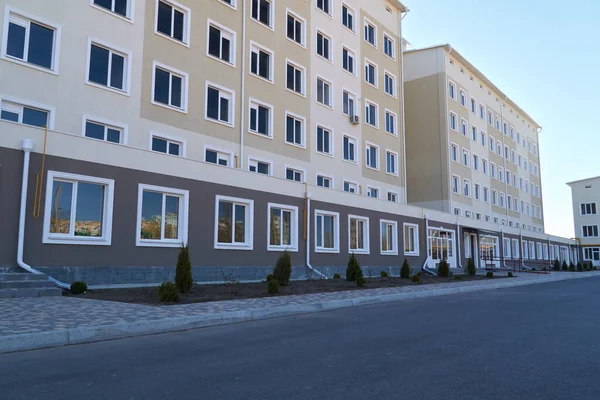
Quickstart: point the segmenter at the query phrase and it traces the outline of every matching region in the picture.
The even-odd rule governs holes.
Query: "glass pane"
[[[86,124],[85,136],[88,137],[101,140],[104,140],[104,135],[105,127],[102,125],[87,121]]]
[[[182,12],[175,10],[174,13],[175,13],[174,18],[174,24],[173,37],[178,40],[183,41],[184,35],[184,15]]]
[[[110,52],[106,49],[93,45],[91,46],[90,55],[89,80],[103,85],[108,85],[108,72],[109,58]]]
[[[155,71],[155,77],[154,100],[158,102],[165,104],[169,104],[169,93],[170,73],[166,71],[157,68]]]
[[[79,182],[78,185],[76,205],[75,236],[102,237],[102,226],[104,206],[104,197],[105,187],[102,185]]]
[[[288,116],[286,119],[286,141],[289,142],[294,142],[294,119]]]
[[[270,26],[270,3],[266,1],[262,0],[260,3],[260,21],[264,23],[266,25]]]
[[[250,130],[255,131],[257,131],[257,112],[256,108],[251,108],[250,113]]]
[[[210,25],[209,30],[209,54],[210,54],[216,57],[220,57],[220,43],[221,37],[220,30]]]
[[[171,91],[171,105],[177,107],[181,107],[182,105],[182,78],[177,76],[172,75],[171,80],[172,84]]]
[[[223,60],[230,61],[231,55],[230,57],[231,47],[231,43],[229,39],[223,38],[222,37],[222,42],[221,57]]]
[[[207,99],[207,117],[209,118],[218,120],[219,114],[218,110],[219,108],[219,94],[218,90],[209,87],[207,91],[208,92]]]
[[[54,41],[54,30],[44,27],[33,22],[30,24],[29,43],[28,62],[47,68],[52,68],[52,60]]]
[[[8,32],[7,49],[6,51],[8,55],[21,59],[25,58],[24,57],[25,41],[26,32],[26,28],[20,25],[18,25],[10,22]]]
[[[53,186],[51,204],[50,233],[66,234],[70,234],[71,218],[71,207],[72,201],[73,183],[68,182],[54,181]]]
[[[364,229],[364,222],[362,221],[357,221],[357,233],[356,231],[357,237],[357,248],[362,249],[366,248],[365,247],[364,242],[364,235],[363,237]]]
[[[317,216],[317,224],[316,231],[317,235],[316,240],[316,245],[319,247],[323,247],[323,216]]]
[[[12,112],[4,110],[2,110],[0,114],[0,119],[1,119],[14,122],[18,122],[19,116],[19,114],[17,113]]]
[[[180,145],[176,143],[169,143],[169,147],[168,152],[170,155],[174,155],[179,156],[180,154]]]
[[[219,203],[218,226],[218,243],[232,243],[233,238],[232,229],[233,203],[221,202]]]
[[[115,129],[108,128],[107,133],[107,141],[115,143],[120,143],[120,131]]]
[[[323,228],[324,236],[324,247],[327,248],[333,248],[334,246],[334,242],[333,221],[333,217],[331,216],[325,216],[324,219],[324,224]]]
[[[101,6],[107,9],[111,10],[112,6],[112,0],[94,0],[94,4]]]
[[[258,173],[265,174],[267,174],[268,176],[269,170],[269,165],[265,163],[260,163],[259,161],[258,166]]]
[[[127,4],[128,0],[114,0],[114,12],[121,15],[126,17],[127,15]]]
[[[164,2],[160,1],[158,8],[157,29],[158,31],[170,36],[171,36],[171,23],[172,7]]]
[[[213,151],[209,150],[206,150],[205,155],[205,161],[208,162],[217,164],[217,153]]]
[[[246,207],[241,205],[235,205],[235,243],[245,243],[245,215]]]
[[[39,127],[43,127],[47,126],[48,116],[48,112],[25,107],[23,109],[23,124],[35,126]]]
[[[269,54],[262,52],[261,51],[259,55],[260,61],[260,65],[259,75],[263,77],[268,79],[269,77],[270,62],[270,58]]]
[[[258,72],[258,54],[254,51],[252,51],[251,56],[251,73],[257,74]]]
[[[110,86],[119,89],[124,89],[124,57],[117,55],[113,53],[112,56],[112,60],[111,77]]]
[[[229,100],[225,98],[220,98],[220,120],[226,122],[230,121],[229,120]]]
[[[294,29],[295,21],[293,17],[289,15],[287,17],[287,37],[293,39],[294,37]]]
[[[162,224],[162,211],[163,193],[144,191],[142,199],[142,217],[140,239],[149,239],[160,240],[161,238]]]
[[[167,153],[167,141],[159,138],[153,137],[152,140],[152,150],[164,153]]]
[[[178,234],[179,204],[180,200],[179,197],[166,195],[165,212],[165,216],[164,239],[178,239]]]
[[[289,89],[294,90],[294,68],[290,65],[288,64],[286,69],[287,73],[286,82],[286,87]]]
[[[270,218],[270,245],[277,246],[281,245],[281,209],[272,208]]]
[[[291,212],[285,210],[282,214],[283,219],[282,220],[282,244],[287,246],[291,245],[291,228],[292,230],[291,221]]]

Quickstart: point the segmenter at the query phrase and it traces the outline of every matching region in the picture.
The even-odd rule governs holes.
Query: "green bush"
[[[513,278],[511,277],[515,277],[514,276],[512,272],[508,272],[508,277]]]
[[[450,273],[449,265],[446,260],[441,260],[439,264],[438,265],[438,276],[443,277],[448,277]]]
[[[277,279],[270,279],[272,280],[268,281],[268,293],[271,294],[278,294],[279,292],[279,284]]]
[[[412,276],[412,282],[415,283],[420,283],[420,276],[417,274]]]
[[[268,274],[266,278],[266,281],[269,282],[274,278],[273,275],[274,274]]]
[[[455,278],[453,279],[458,280],[462,280],[462,276],[458,275],[453,277]]]
[[[363,272],[357,259],[353,252],[350,256],[346,272],[346,277],[347,281],[356,281],[357,278],[362,277],[363,277]]]
[[[536,268],[534,267],[531,268],[532,271],[536,271]]]
[[[341,279],[341,275],[339,273],[335,273],[333,277],[333,279]]]
[[[159,293],[159,298],[160,302],[180,302],[180,296],[176,285],[170,282],[165,282],[160,285],[158,295]]]
[[[176,286],[177,290],[181,293],[187,293],[191,290],[193,283],[191,264],[190,258],[189,247],[188,245],[182,245],[179,252],[177,264],[176,268],[175,281]]]
[[[558,259],[556,259],[554,260],[553,269],[555,271],[560,271],[561,267],[560,263]]]
[[[404,261],[402,265],[400,275],[402,279],[410,279],[410,267],[407,260],[405,258]]]
[[[563,260],[562,265],[562,270],[564,271],[568,271],[568,266],[565,260],[564,262]]]
[[[493,278],[494,276],[493,272],[492,271],[488,271],[486,274],[486,277],[489,278]]]
[[[476,275],[476,267],[473,258],[469,258],[467,265],[467,273],[472,276],[472,275]]]
[[[387,272],[385,271],[381,271],[380,274],[381,277],[385,277],[384,278],[389,276]]]
[[[574,265],[570,265],[568,268],[568,269],[570,272],[574,272],[575,271],[575,267]]]
[[[273,276],[278,282],[279,286],[285,286],[289,284],[291,273],[291,258],[290,254],[286,249],[279,257],[273,271]]]
[[[82,281],[76,281],[71,284],[70,288],[71,294],[76,295],[81,294],[87,292],[88,288],[86,283]]]
[[[366,282],[364,277],[360,276],[356,278],[356,283],[358,287],[364,287]]]

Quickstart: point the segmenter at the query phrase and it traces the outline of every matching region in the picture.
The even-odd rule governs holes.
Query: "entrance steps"
[[[62,296],[62,289],[55,286],[53,282],[49,280],[47,276],[43,275],[37,275],[26,272],[19,268],[11,267],[0,267],[0,299],[11,298],[36,297],[57,296]]]

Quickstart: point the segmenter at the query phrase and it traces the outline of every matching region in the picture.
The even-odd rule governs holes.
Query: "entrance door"
[[[477,234],[471,233],[464,233],[464,255],[467,263],[470,258],[473,258],[476,268],[479,268],[479,258],[478,243],[478,239]]]

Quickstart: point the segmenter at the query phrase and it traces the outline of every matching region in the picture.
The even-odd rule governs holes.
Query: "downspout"
[[[310,262],[310,231],[311,223],[310,225],[311,217],[311,195],[309,191],[305,182],[305,208],[306,216],[305,214],[306,232],[305,242],[306,246],[306,267],[312,271],[317,273],[321,279],[328,279],[326,275],[317,270],[313,268]]]
[[[426,257],[423,265],[422,268],[424,271],[432,275],[437,275],[437,274],[433,272],[430,268],[428,264],[429,258],[429,239],[428,241],[429,235],[429,217],[424,212],[425,208],[422,208],[423,216],[424,221],[425,219],[425,253]]]
[[[463,269],[462,263],[461,250],[461,243],[460,224],[458,216],[457,217],[456,221],[457,241],[457,267],[459,267]],[[474,255],[472,255],[473,257],[474,259]]]
[[[502,245],[502,266],[505,268],[510,268],[506,266],[506,255],[504,249],[504,239],[505,239],[504,235],[504,231],[502,228],[500,231],[501,235]],[[509,250],[511,247],[511,243],[509,240]]]
[[[406,9],[404,13],[398,21],[398,29],[400,40],[400,55],[399,59],[400,63],[400,75],[401,83],[400,87],[401,91],[402,111],[402,130],[403,152],[403,174],[404,196],[404,203],[408,205],[407,188],[407,172],[406,149],[406,139],[405,118],[406,120],[405,111],[405,100],[404,77],[404,51],[402,31],[402,21],[406,16],[410,10]]]
[[[243,169],[244,163],[244,148],[245,106],[245,86],[246,64],[246,18],[247,20],[246,11],[246,0],[243,0],[242,5],[242,51],[241,74],[241,86],[240,113],[240,146],[239,169]]]
[[[27,184],[29,174],[30,158],[30,154],[33,148],[33,142],[27,138],[21,141],[21,147],[24,152],[23,170],[22,177],[21,196],[20,205],[18,237],[17,260],[17,264],[23,269],[30,273],[37,275],[45,275],[24,262],[24,250],[25,228],[26,215],[27,193]],[[53,278],[48,275],[48,279],[62,289],[69,289],[70,286]]]

